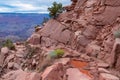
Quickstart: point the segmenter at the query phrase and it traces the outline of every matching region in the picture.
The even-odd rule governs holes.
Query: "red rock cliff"
[[[96,57],[105,61],[110,64],[110,65],[115,67],[119,70],[118,66],[120,66],[120,53],[117,51],[115,50],[119,50],[119,47],[115,44],[120,45],[117,41],[119,41],[120,40],[115,40],[113,33],[114,32],[119,29],[120,21],[120,0],[71,0],[72,2],[73,3],[69,6],[65,6],[66,12],[63,13],[59,15],[59,16],[56,20],[52,19],[48,21],[44,27],[39,31],[33,34],[28,40],[31,44],[45,46],[43,47],[48,47],[61,45],[65,47],[70,47],[70,48],[94,57]],[[117,57],[114,56],[118,55],[117,56]]]

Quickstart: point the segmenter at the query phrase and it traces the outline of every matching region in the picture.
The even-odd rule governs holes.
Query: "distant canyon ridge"
[[[10,39],[14,41],[14,42],[17,41],[21,41],[25,40],[33,33],[34,29],[35,26],[37,25],[41,25],[44,19],[45,18],[49,18],[49,14],[42,14],[28,13],[22,14],[24,13],[0,13],[0,38],[1,40]]]

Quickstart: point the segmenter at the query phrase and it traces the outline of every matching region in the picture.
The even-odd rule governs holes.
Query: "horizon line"
[[[49,14],[49,12],[0,12],[0,14],[5,13],[14,13],[27,14]]]

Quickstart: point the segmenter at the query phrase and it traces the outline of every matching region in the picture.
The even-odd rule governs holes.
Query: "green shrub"
[[[114,37],[116,38],[120,38],[120,30],[116,30],[118,31],[113,32]]]
[[[64,51],[61,49],[55,49],[55,50],[50,52],[49,55],[51,58],[55,58],[62,57],[64,55]]]
[[[60,49],[56,49],[55,52],[57,55],[57,57],[62,57],[64,54],[64,50]]]
[[[50,57],[53,58],[57,57],[57,55],[55,51],[51,51],[49,54]]]
[[[3,44],[4,47],[7,47],[12,50],[15,50],[15,47],[13,43],[10,39],[7,39]]]
[[[53,6],[49,7],[48,9],[50,17],[55,18],[61,13],[63,12],[63,8],[61,3],[59,3],[53,2]]]

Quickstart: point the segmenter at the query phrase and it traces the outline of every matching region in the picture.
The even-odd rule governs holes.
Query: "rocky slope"
[[[120,4],[120,0],[71,0],[72,4],[68,6],[65,6],[66,12],[60,14],[56,20],[54,19],[49,20],[44,26],[44,27],[38,30],[28,39],[27,44],[16,44],[16,51],[6,50],[4,50],[8,48],[2,48],[1,51],[1,60],[2,64],[1,69],[1,74],[2,72],[1,79],[3,80],[119,80],[120,78],[120,51],[119,53],[120,47],[120,38],[119,40],[120,35],[119,31],[120,19],[120,10],[119,12]],[[55,59],[51,60],[45,58],[52,51],[59,48],[63,50],[64,50],[65,54],[60,58]],[[43,67],[43,64],[47,65]],[[23,79],[20,78],[22,75]],[[42,70],[41,72],[41,68],[42,66]],[[21,70],[18,69],[23,69]]]

